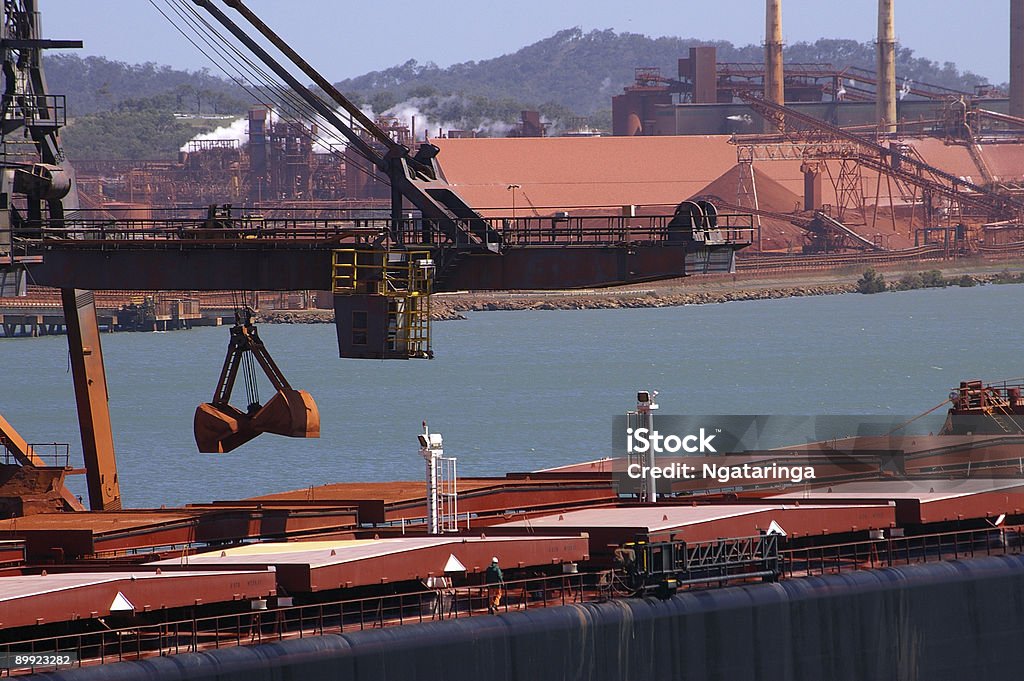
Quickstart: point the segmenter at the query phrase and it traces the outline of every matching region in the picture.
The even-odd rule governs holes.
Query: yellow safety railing
[[[433,271],[432,257],[430,251],[394,251],[379,249],[360,249],[349,248],[334,250],[332,258],[332,292],[337,295],[373,295],[388,298],[387,317],[386,350],[399,355],[414,358],[432,358],[431,344],[430,301],[432,291]]]
[[[357,289],[357,267],[358,251],[354,249],[341,249],[333,251],[332,256],[332,292],[336,294],[355,293]]]

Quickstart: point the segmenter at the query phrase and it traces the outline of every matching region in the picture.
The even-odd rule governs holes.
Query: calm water
[[[624,310],[491,312],[474,314],[467,320],[435,324],[435,361],[389,362],[338,360],[333,325],[262,326],[261,336],[293,385],[314,394],[322,417],[322,439],[303,441],[265,435],[227,455],[197,454],[191,432],[195,405],[211,399],[228,340],[227,328],[156,334],[113,334],[103,338],[122,492],[127,505],[140,506],[235,498],[338,481],[420,479],[422,466],[414,440],[423,418],[444,434],[447,453],[458,456],[460,474],[503,474],[610,455],[610,416],[633,408],[636,388],[657,388],[663,413],[859,414],[918,413],[937,405],[961,378],[1004,379],[1024,375],[1020,338],[1024,319],[1024,285],[745,302],[675,308]],[[0,412],[32,442],[69,441],[79,462],[79,440],[65,338],[0,340],[0,359],[4,370]],[[75,480],[74,489],[84,495],[84,480]]]

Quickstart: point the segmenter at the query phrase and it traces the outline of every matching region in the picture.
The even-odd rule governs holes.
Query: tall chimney
[[[766,12],[764,97],[766,101],[784,105],[784,87],[782,29],[782,0],[766,0]]]
[[[880,133],[895,133],[897,118],[896,97],[894,6],[894,0],[879,0],[876,67],[877,77],[876,118],[880,125]]]
[[[1024,0],[1010,0],[1010,78],[1009,111],[1011,115],[1024,118]]]

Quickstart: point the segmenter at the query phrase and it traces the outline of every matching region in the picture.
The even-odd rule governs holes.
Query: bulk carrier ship
[[[331,124],[394,188],[388,218],[271,221],[212,208],[205,216],[140,223],[90,219],[75,201],[74,177],[60,150],[61,100],[46,92],[39,53],[75,43],[41,38],[36,2],[23,0],[5,5],[4,214],[0,247],[7,273],[61,289],[83,440],[84,471],[71,470],[66,451],[35,448],[0,418],[3,449],[0,538],[0,666],[12,675],[40,672],[66,679],[334,678],[387,679],[969,678],[983,668],[986,678],[1012,678],[1023,662],[1024,611],[1015,595],[1024,587],[1021,399],[1019,387],[964,383],[954,393],[948,428],[938,435],[853,436],[770,451],[733,454],[728,462],[773,473],[725,480],[626,478],[631,459],[603,460],[491,478],[459,478],[438,433],[417,432],[426,479],[383,483],[341,483],[250,498],[156,509],[122,509],[93,290],[328,290],[333,294],[340,356],[352,358],[430,358],[429,299],[434,290],[592,287],[731,269],[754,232],[751,215],[721,215],[708,201],[681,203],[672,215],[495,219],[476,212],[445,182],[429,143],[413,151],[388,137],[238,0],[225,2],[241,20],[208,0],[178,4],[179,11],[220,26],[290,87],[301,107]],[[247,308],[240,304],[214,398],[197,409],[194,434],[200,451],[225,453],[262,434],[317,438],[320,419],[312,396],[293,388],[268,353]],[[85,473],[91,511],[65,488],[65,476]],[[634,417],[650,425],[653,393],[640,391]],[[262,371],[274,389],[265,403],[254,389]],[[243,408],[229,402],[239,376],[247,389]],[[813,469],[798,485],[779,470]],[[322,90],[313,93],[289,69],[299,69]],[[287,66],[269,53],[251,30],[281,53]]]

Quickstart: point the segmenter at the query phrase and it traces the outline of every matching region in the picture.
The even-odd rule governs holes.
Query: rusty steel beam
[[[320,250],[306,249],[227,250],[194,248],[184,243],[177,249],[140,251],[118,250],[75,250],[72,245],[47,253],[42,264],[32,265],[31,273],[35,283],[58,288],[79,288],[103,290],[201,291],[250,290],[272,291],[331,290],[331,247],[325,244]]]
[[[95,510],[117,510],[121,508],[121,500],[109,410],[107,389],[94,296],[91,291],[67,288],[61,290],[64,311],[86,471],[90,509]]]
[[[635,245],[618,247],[569,249],[563,247],[519,249],[509,250],[501,256],[468,256],[443,282],[444,290],[516,290],[527,289],[550,290],[604,286],[678,277],[686,275],[684,263],[688,247],[681,244],[674,246],[653,246]]]
[[[2,415],[0,415],[0,444],[5,445],[8,452],[24,467],[45,467],[46,463],[36,455],[35,451]],[[59,492],[67,510],[74,511],[83,511],[84,507],[76,496],[65,486],[61,484]]]
[[[104,251],[92,250],[55,249],[47,252],[43,263],[32,266],[33,281],[40,285],[58,287],[82,286],[105,290],[183,290],[196,291],[261,290],[268,291],[329,290],[331,286],[331,249],[326,246],[319,250],[190,250],[187,245],[178,249],[135,251],[124,249]],[[684,276],[687,245],[682,243],[669,245],[629,245],[571,248],[558,244],[548,247],[511,248],[502,255],[469,254],[436,286],[436,290],[561,289],[612,285]]]
[[[21,465],[32,466],[45,466],[45,464],[35,453],[31,447],[2,415],[0,415],[0,442],[6,446],[7,450]]]

